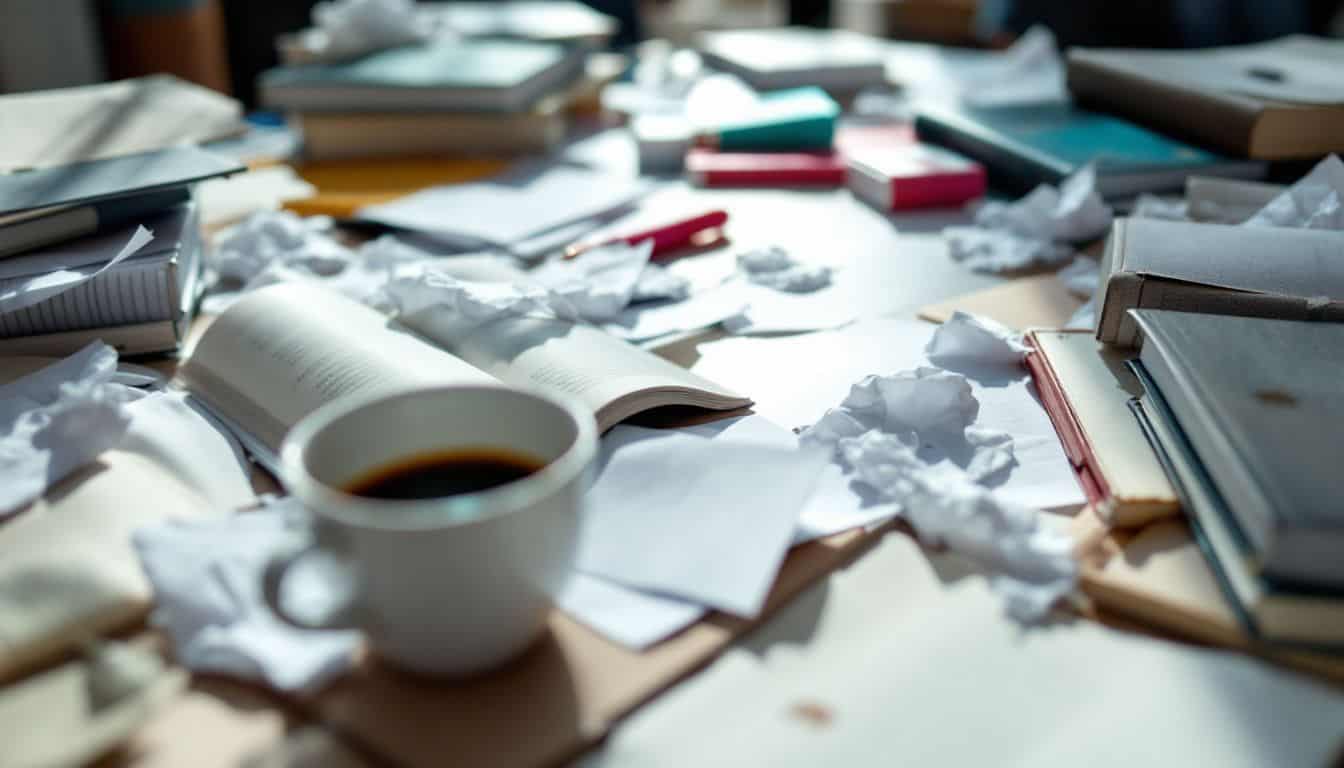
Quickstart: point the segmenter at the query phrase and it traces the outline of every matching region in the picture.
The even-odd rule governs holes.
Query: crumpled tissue
[[[1112,220],[1112,211],[1102,200],[1096,189],[1096,170],[1089,164],[1064,181],[1059,188],[1044,184],[1014,203],[990,201],[976,210],[974,227],[949,227],[944,231],[953,259],[965,263],[975,271],[999,272],[1023,269],[1035,266],[1062,264],[1075,254],[1071,244],[1094,239],[1105,233]]]
[[[800,443],[829,447],[838,463],[885,501],[895,503],[923,540],[962,552],[994,570],[990,583],[1004,597],[1007,613],[1019,621],[1038,621],[1059,598],[1071,592],[1077,580],[1070,537],[1045,525],[1038,512],[1004,501],[988,487],[1014,467],[1013,439],[1009,434],[976,426],[980,406],[965,376],[935,367],[923,367],[891,376],[869,376],[853,386],[848,397],[800,435]],[[1026,350],[1011,332],[984,319],[957,312],[928,343],[928,357],[960,365],[1019,367]]]
[[[313,25],[327,35],[327,48],[339,52],[360,52],[392,47],[423,40],[432,32],[417,12],[417,3],[413,0],[335,0],[316,4],[312,10]]]
[[[172,521],[136,531],[132,539],[142,565],[154,589],[156,606],[150,620],[169,634],[176,659],[189,669],[263,682],[284,691],[313,690],[351,667],[359,641],[358,632],[342,630],[301,630],[284,623],[272,614],[262,595],[262,572],[271,557],[307,542],[307,515],[298,502],[287,497],[260,510],[216,518]],[[317,591],[318,584],[304,584]]]
[[[118,361],[115,349],[96,341],[68,358],[0,387],[0,519],[39,497],[44,491],[121,441],[132,418],[124,406],[133,396],[129,389],[112,381]]]
[[[769,246],[738,253],[737,262],[739,269],[750,281],[779,291],[793,293],[810,293],[831,285],[833,271],[831,267],[822,265],[805,265],[800,263],[786,250],[779,246]]]
[[[1319,162],[1308,174],[1272,200],[1262,209],[1245,222],[1243,226],[1344,230],[1344,162],[1336,155],[1332,155]]]

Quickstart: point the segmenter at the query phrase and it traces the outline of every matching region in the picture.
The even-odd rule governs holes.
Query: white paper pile
[[[848,397],[802,434],[803,443],[826,447],[855,480],[901,508],[903,515],[926,542],[945,545],[974,557],[994,571],[993,586],[1005,596],[1007,612],[1019,621],[1039,620],[1057,599],[1072,592],[1077,577],[1070,537],[1043,524],[1038,513],[995,494],[987,484],[1014,468],[1013,436],[978,424],[980,406],[965,376],[929,366],[889,376],[869,376],[853,386]],[[927,348],[929,357],[950,365],[1008,369],[1021,363],[1025,348],[1006,330],[989,321],[958,313],[936,331]]]
[[[1344,162],[1336,155],[1331,155],[1316,165],[1312,171],[1275,198],[1261,210],[1244,223],[1245,226],[1261,226],[1340,230],[1344,230]]]
[[[948,227],[945,232],[952,258],[966,264],[975,271],[1002,272],[1062,264],[1073,258],[1073,244],[1101,237],[1110,225],[1113,214],[1096,191],[1096,169],[1089,164],[1064,181],[1059,188],[1044,184],[1014,203],[988,202],[976,209],[974,227]]]
[[[0,520],[40,496],[46,489],[93,460],[102,452],[116,445],[123,437],[132,418],[125,405],[132,395],[126,387],[112,382],[117,363],[116,351],[98,341],[68,358],[0,387]]]
[[[274,616],[261,595],[262,572],[270,558],[307,542],[307,516],[293,499],[286,499],[259,510],[218,518],[171,521],[135,532],[133,540],[142,565],[154,588],[156,607],[150,620],[169,634],[177,661],[193,670],[264,682],[278,689],[290,691],[317,688],[350,667],[359,641],[355,631],[315,631],[295,629]],[[319,604],[332,602],[331,585],[341,580],[333,579],[303,579],[307,597]]]
[[[214,249],[209,263],[221,279],[246,286],[270,267],[282,267],[301,273],[327,277],[341,272],[353,258],[353,253],[326,234],[332,225],[329,217],[302,218],[288,211],[258,211],[238,225],[222,234]]]

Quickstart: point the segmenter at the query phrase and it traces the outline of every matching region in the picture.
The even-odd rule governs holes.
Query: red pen
[[[693,241],[697,235],[708,230],[720,228],[727,222],[728,214],[722,210],[716,210],[674,223],[597,243],[577,244],[567,247],[563,257],[569,260],[590,249],[601,246],[621,242],[632,245],[651,239],[653,240],[652,257],[687,245]]]

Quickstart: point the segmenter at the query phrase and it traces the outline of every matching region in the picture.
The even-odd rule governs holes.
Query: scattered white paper
[[[1019,366],[1023,361],[1028,347],[1022,343],[1020,335],[989,318],[956,311],[949,319],[935,330],[925,350],[929,360],[943,367],[955,369],[958,364],[967,364],[997,366]]]
[[[1086,330],[1095,331],[1097,327],[1097,320],[1095,298],[1085,303],[1066,321],[1064,328],[1068,330]]]
[[[609,333],[630,342],[643,342],[678,333],[703,329],[742,315],[751,303],[751,298],[743,289],[744,283],[739,280],[692,293],[687,299],[635,305],[627,308],[618,318],[601,326]]]
[[[552,259],[530,272],[529,279],[568,304],[577,316],[594,323],[600,323],[616,319],[631,302],[649,261],[653,246],[652,240],[647,240],[636,245],[628,245],[620,242],[593,248],[572,259]]]
[[[323,51],[333,56],[359,54],[420,41],[428,37],[432,29],[417,12],[418,4],[413,0],[334,0],[317,3],[312,10],[312,21],[315,28],[325,36]]]
[[[153,239],[153,232],[140,225],[128,241],[116,255],[97,270],[64,269],[16,281],[0,290],[0,314],[16,311],[45,301],[88,281],[96,279],[139,251]]]
[[[0,387],[0,519],[38,498],[47,489],[122,440],[131,419],[125,405],[131,396],[128,388],[112,382],[117,363],[116,351],[98,341],[66,359]]]
[[[1057,273],[1059,278],[1063,281],[1069,292],[1081,298],[1090,299],[1095,293],[1099,284],[1099,265],[1095,260],[1080,256],[1069,265]]]
[[[1014,203],[991,201],[980,205],[975,214],[975,227],[952,227],[945,230],[952,257],[978,271],[999,272],[1059,264],[1069,261],[1075,252],[1071,245],[1103,236],[1112,221],[1112,212],[1096,191],[1096,169],[1089,164],[1064,181],[1059,188],[1044,184]]]
[[[694,623],[707,613],[707,609],[696,603],[648,593],[625,587],[607,580],[581,573],[573,573],[556,599],[557,605],[571,617],[611,640],[636,650],[643,650],[669,637]]]
[[[259,681],[284,691],[313,690],[351,667],[360,636],[354,631],[312,631],[293,628],[273,616],[261,593],[262,572],[270,558],[307,542],[307,515],[293,499],[284,499],[262,510],[209,519],[171,521],[137,531],[132,538],[143,568],[154,588],[156,607],[150,620],[169,634],[176,660],[193,671],[216,673],[251,681]],[[316,591],[320,584],[306,584]]]
[[[821,452],[775,449],[619,425],[603,438],[601,469],[589,493],[580,536],[578,570],[622,584],[705,604],[746,618],[758,614],[791,540],[798,515],[814,489],[827,457]]]
[[[1312,171],[1272,200],[1262,209],[1245,222],[1244,226],[1260,226],[1339,230],[1344,230],[1344,162],[1336,155],[1330,155],[1315,166]]]
[[[158,464],[195,491],[216,510],[233,510],[255,503],[256,498],[250,483],[245,456],[241,448],[228,432],[216,425],[190,405],[184,392],[161,391],[149,394],[126,405],[130,422],[124,438],[115,446],[118,451],[139,454]]]
[[[209,262],[221,279],[245,285],[269,268],[277,266],[316,276],[328,276],[340,273],[353,259],[353,253],[326,234],[332,223],[329,217],[302,218],[288,211],[257,211],[239,224],[223,233],[216,244]]]
[[[659,264],[648,263],[640,274],[631,297],[631,303],[637,303],[655,301],[684,301],[691,296],[691,283],[686,277],[671,271]]]

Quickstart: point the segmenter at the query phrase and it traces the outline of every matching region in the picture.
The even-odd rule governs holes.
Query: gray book
[[[1127,310],[1142,308],[1281,319],[1344,321],[1344,232],[1321,230],[1234,226],[1137,218],[1117,219],[1108,239],[1101,266],[1101,283],[1096,296],[1099,341],[1123,347],[1135,346],[1139,331]]]
[[[1344,590],[1344,512],[1338,444],[1344,424],[1344,325],[1139,309],[1130,313],[1141,334],[1140,364],[1170,408],[1191,447],[1225,501],[1229,517],[1244,539],[1247,561],[1266,578],[1281,583]]]

